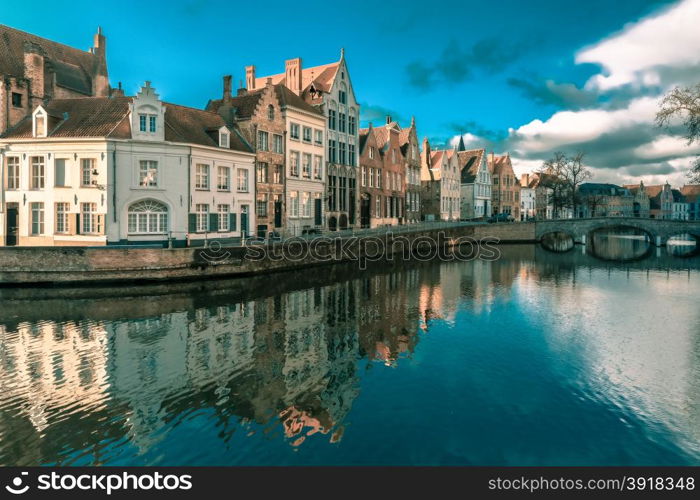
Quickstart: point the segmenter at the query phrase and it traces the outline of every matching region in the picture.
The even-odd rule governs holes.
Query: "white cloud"
[[[644,19],[628,26],[620,32],[592,46],[579,51],[576,57],[576,63],[596,63],[602,65],[606,73],[593,76],[586,84],[587,88],[606,90],[628,84],[642,85],[647,86],[682,83],[687,82],[663,82],[660,68],[683,68],[700,65],[700,0],[684,0],[658,14]]]
[[[652,141],[641,145],[634,149],[635,157],[646,159],[654,159],[667,158],[671,156],[675,156],[693,154],[700,154],[700,145],[695,145],[689,146],[686,139],[680,137],[663,135]]]
[[[535,120],[518,128],[509,130],[509,140],[514,146],[514,152],[519,154],[548,153],[561,148],[568,148],[597,139],[606,134],[629,127],[652,121],[658,108],[658,103],[656,99],[648,98],[640,98],[630,102],[626,108],[614,110],[597,109],[593,110],[569,111],[561,111],[554,114],[547,121]]]

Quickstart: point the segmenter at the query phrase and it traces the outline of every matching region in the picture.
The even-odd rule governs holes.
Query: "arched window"
[[[163,204],[153,200],[145,200],[134,203],[128,208],[128,234],[163,234],[168,232],[168,208]]]
[[[273,121],[275,117],[275,111],[273,105],[269,104],[271,105],[268,105],[268,120]]]

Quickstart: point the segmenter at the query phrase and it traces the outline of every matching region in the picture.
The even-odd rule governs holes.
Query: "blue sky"
[[[511,153],[520,171],[534,168],[554,150],[585,150],[598,179],[624,182],[641,175],[649,182],[670,178],[682,183],[683,162],[695,152],[669,139],[658,155],[658,134],[674,138],[677,131],[652,131],[646,115],[643,131],[636,130],[638,119],[628,129],[620,130],[619,123],[634,115],[639,99],[657,97],[670,85],[700,82],[699,55],[668,63],[678,29],[662,19],[675,9],[694,12],[700,0],[617,0],[613,8],[608,0],[567,1],[563,0],[437,1],[430,4],[393,1],[336,4],[311,1],[297,3],[270,1],[265,3],[200,0],[137,2],[35,1],[30,9],[17,2],[3,0],[2,23],[80,48],[89,48],[97,25],[101,25],[107,37],[111,85],[121,81],[127,92],[133,93],[144,80],[151,80],[164,99],[198,108],[221,93],[221,75],[232,74],[235,82],[244,77],[244,65],[256,64],[259,75],[282,72],[285,59],[300,56],[306,66],[335,61],[344,46],[357,97],[363,106],[363,118],[379,124],[388,113],[406,123],[415,115],[421,135],[443,143],[463,132],[469,144]],[[645,46],[663,38],[665,51],[656,62],[657,78],[649,77],[649,68],[639,61],[636,68],[624,67],[629,39],[639,27],[661,17],[659,27],[647,30],[630,50],[644,53]],[[677,48],[700,54],[700,38],[689,32]],[[577,123],[578,135],[570,133],[572,119]]]

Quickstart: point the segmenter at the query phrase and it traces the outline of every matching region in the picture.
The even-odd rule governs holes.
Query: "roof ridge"
[[[83,53],[83,54],[95,56],[96,54],[90,51],[77,48],[73,46],[62,43],[36,34],[31,32],[22,30],[0,23],[0,29],[4,28],[24,35],[28,35],[32,37],[40,39],[53,44]]]

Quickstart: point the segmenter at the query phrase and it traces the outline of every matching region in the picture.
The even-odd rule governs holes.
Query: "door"
[[[247,238],[248,234],[248,206],[244,204],[241,208],[241,236]]]
[[[361,227],[366,228],[370,227],[370,213],[371,199],[369,195],[361,197],[361,209],[360,213],[361,221]]]
[[[6,234],[6,246],[16,246],[18,243],[19,212],[18,205],[15,203],[7,203],[7,214],[6,225],[7,229]]]
[[[314,223],[317,227],[322,225],[322,199],[317,197],[314,201],[315,205],[314,210]]]
[[[274,202],[274,228],[278,228],[282,226],[282,202],[278,200]]]

